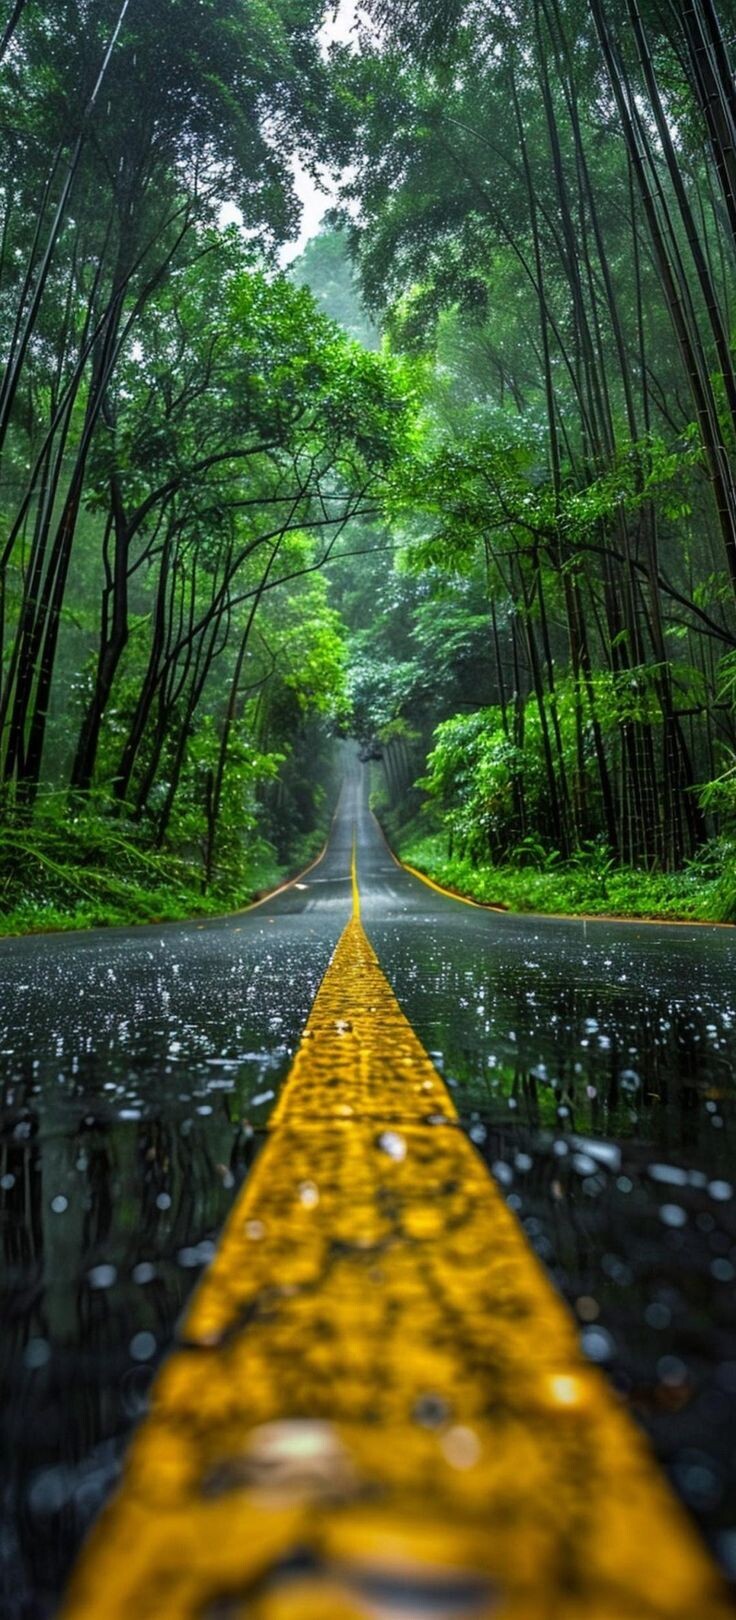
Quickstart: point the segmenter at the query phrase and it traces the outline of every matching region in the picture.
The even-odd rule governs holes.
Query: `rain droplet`
[[[407,1146],[404,1138],[398,1133],[394,1131],[385,1131],[380,1134],[377,1140],[377,1144],[380,1150],[397,1162],[405,1159],[407,1151]]]
[[[481,1450],[480,1442],[475,1432],[467,1426],[457,1425],[449,1429],[442,1437],[440,1442],[443,1453],[452,1467],[463,1470],[475,1466],[480,1458]]]
[[[450,1409],[447,1402],[443,1397],[432,1394],[428,1394],[418,1398],[413,1407],[412,1417],[420,1426],[432,1429],[440,1427],[449,1419]]]
[[[53,1212],[57,1214],[65,1212],[68,1207],[68,1200],[65,1196],[60,1194],[54,1197],[51,1201],[50,1207]]]
[[[130,1342],[129,1351],[133,1360],[143,1362],[149,1360],[154,1356],[157,1346],[155,1336],[149,1331],[142,1331],[134,1335]]]
[[[669,1387],[680,1387],[687,1379],[687,1368],[680,1358],[673,1355],[666,1355],[658,1360],[657,1370],[660,1380]]]
[[[587,1154],[577,1153],[572,1156],[571,1162],[572,1166],[577,1173],[586,1177],[594,1174],[596,1169],[595,1161]]]
[[[619,1170],[621,1162],[621,1153],[619,1148],[613,1143],[585,1137],[573,1137],[571,1141],[573,1146],[577,1147],[581,1152],[612,1171]]]
[[[549,1379],[549,1389],[552,1399],[561,1406],[570,1407],[575,1405],[579,1402],[582,1392],[581,1382],[577,1377],[567,1374],[552,1374]]]
[[[37,1337],[29,1340],[25,1348],[23,1356],[23,1362],[26,1368],[33,1371],[38,1370],[47,1364],[51,1355],[50,1347],[45,1339]]]
[[[87,1274],[87,1279],[91,1287],[95,1289],[107,1289],[115,1283],[117,1276],[117,1268],[110,1264],[99,1264],[91,1269]]]
[[[655,1163],[648,1166],[648,1172],[651,1178],[658,1182],[670,1185],[681,1186],[688,1185],[688,1175],[685,1170],[667,1164]]]
[[[582,1347],[586,1355],[595,1362],[603,1362],[610,1359],[614,1351],[614,1342],[611,1336],[605,1328],[598,1326],[590,1326],[585,1329],[581,1336]]]
[[[144,1285],[153,1280],[156,1274],[155,1268],[151,1262],[139,1262],[133,1269],[132,1274],[132,1280],[138,1285]]]
[[[645,1320],[649,1326],[656,1330],[662,1330],[668,1327],[671,1321],[671,1312],[668,1306],[660,1302],[655,1301],[648,1305],[644,1313]]]

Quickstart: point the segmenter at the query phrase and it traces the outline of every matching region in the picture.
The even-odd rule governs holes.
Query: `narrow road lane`
[[[0,1182],[6,1281],[2,1370],[9,1390],[4,1454],[10,1458],[3,1558],[7,1613],[26,1617],[50,1613],[79,1536],[116,1478],[122,1448],[185,1299],[206,1261],[255,1149],[352,903],[348,857],[354,828],[365,928],[409,1021],[444,1074],[471,1137],[492,1164],[508,1203],[577,1312],[585,1351],[608,1369],[649,1427],[682,1497],[713,1536],[725,1561],[731,1556],[734,1359],[733,1288],[736,1241],[728,1163],[733,1121],[735,938],[727,931],[564,923],[498,916],[445,899],[396,867],[366,810],[358,777],[346,784],[326,856],[299,884],[245,915],[198,925],[3,943],[5,1091]]]

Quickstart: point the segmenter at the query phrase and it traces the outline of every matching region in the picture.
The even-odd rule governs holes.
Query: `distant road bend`
[[[210,1265],[187,1305],[172,1351],[157,1372],[148,1408],[127,1450],[122,1480],[106,1504],[70,1580],[63,1620],[360,1620],[361,1616],[486,1620],[723,1620],[733,1611],[711,1558],[646,1441],[597,1363],[605,1331],[592,1307],[576,1321],[534,1253],[522,1226],[511,1150],[495,1180],[479,1152],[500,1100],[492,1090],[503,1067],[468,968],[451,978],[456,938],[476,957],[501,959],[542,993],[553,961],[573,974],[616,978],[625,951],[640,980],[707,967],[702,994],[715,996],[736,959],[729,935],[498,917],[442,897],[395,865],[364,800],[357,774],[347,779],[326,851],[319,863],[298,882],[246,914],[204,926],[6,945],[5,972],[29,986],[44,960],[38,1037],[65,1050],[61,984],[103,973],[116,1008],[126,1005],[141,1022],[124,1101],[108,1122],[141,1163],[129,1183],[157,1193],[142,1260],[109,1208],[101,1225],[87,1194],[83,1230],[57,1251],[77,1271],[78,1322],[66,1334],[83,1364],[87,1342],[106,1343],[115,1385],[116,1332],[139,1364],[147,1336],[168,1352],[161,1323],[135,1315],[145,1271],[174,1265],[166,1222],[175,1218],[193,1166],[171,1170],[182,1136],[191,1149],[192,1131],[177,1128],[161,1150],[161,1117],[194,1108],[205,1133],[244,1056],[243,1028],[226,1025],[259,957],[269,982],[247,1017],[263,1032],[296,1029],[281,1056],[281,1090],[264,1112],[264,1143],[227,1216]],[[88,1175],[84,1132],[104,1141],[104,1074],[123,1074],[113,1025],[78,1073],[79,1119],[55,1100],[52,1138],[71,1138]],[[590,1183],[621,1167],[615,1119],[607,1132],[598,1120],[598,1154],[589,1116],[570,1118],[570,1106],[552,1098]],[[431,993],[450,1001],[442,1016],[460,1030],[480,1020],[482,1064],[467,1037],[467,1073],[458,1080],[440,1049]],[[225,1004],[207,1007],[215,1026],[225,1027],[231,1058],[214,1056],[180,985],[217,997],[236,955]],[[153,1093],[157,1038],[169,1052],[163,1098]],[[170,998],[163,1013],[147,1000],[146,976],[155,972]],[[58,1155],[44,1192],[73,1185]],[[201,1086],[183,1080],[187,1052],[198,1051]],[[44,1466],[31,1458],[31,1502]],[[250,1086],[257,1140],[261,1090]],[[516,1142],[517,1174],[533,1164]],[[113,1183],[128,1147],[115,1147]],[[206,1075],[226,1074],[218,1095]],[[36,1325],[30,1344],[50,1343]]]

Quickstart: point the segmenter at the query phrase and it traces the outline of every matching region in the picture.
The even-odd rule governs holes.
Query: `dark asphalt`
[[[0,1615],[6,1620],[38,1620],[51,1614],[79,1539],[117,1477],[122,1451],[184,1302],[206,1263],[260,1135],[351,904],[349,864],[355,826],[364,924],[402,1006],[451,1086],[470,1135],[495,1172],[534,1245],[578,1316],[587,1352],[602,1363],[650,1434],[677,1489],[729,1570],[736,1571],[736,1168],[733,1148],[736,1041],[736,931],[513,917],[477,910],[438,895],[396,866],[366,808],[358,772],[345,786],[326,856],[300,883],[247,913],[203,923],[0,941],[2,1085],[0,1123],[0,1226],[4,1258],[1,1306],[3,1521],[0,1536]]]

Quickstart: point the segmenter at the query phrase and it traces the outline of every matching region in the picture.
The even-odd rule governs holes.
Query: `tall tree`
[[[352,116],[352,142],[337,121],[335,146],[352,165],[345,191],[353,247],[366,295],[396,345],[432,356],[457,379],[448,399],[436,387],[427,418],[429,453],[423,495],[414,477],[406,484],[433,515],[429,547],[447,542],[446,566],[456,566],[469,537],[490,556],[489,587],[507,626],[514,685],[525,681],[537,707],[553,840],[564,853],[602,824],[611,847],[627,858],[676,864],[705,834],[694,788],[715,729],[727,743],[733,723],[700,688],[701,636],[727,647],[733,638],[734,528],[734,368],[728,334],[734,269],[710,169],[713,149],[685,35],[694,18],[663,20],[641,0],[525,0],[501,11],[464,0],[435,4],[368,5],[379,27],[364,30],[360,52],[336,48],[331,64],[338,97]],[[610,675],[620,708],[613,738],[604,736],[598,668]],[[565,742],[561,667],[571,671],[574,747]],[[714,597],[705,597],[697,578],[718,577]],[[719,578],[714,548],[719,535],[726,579]],[[682,634],[692,673],[682,679]],[[458,384],[468,395],[464,413],[458,410]]]

